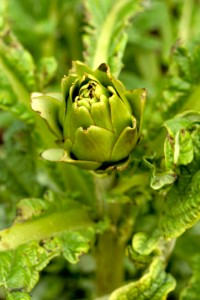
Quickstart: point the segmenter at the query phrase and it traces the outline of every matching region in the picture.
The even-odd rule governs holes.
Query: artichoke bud
[[[112,77],[106,64],[100,65],[98,69],[94,71],[79,61],[75,61],[73,70],[68,76],[63,78],[62,83],[62,95],[50,93],[45,95],[36,93],[32,93],[32,109],[40,113],[40,116],[45,119],[51,131],[55,134],[60,148],[50,149],[45,150],[42,154],[42,158],[52,161],[63,161],[80,167],[86,169],[102,172],[114,169],[122,169],[127,165],[130,156],[140,137],[141,128],[144,105],[146,97],[146,91],[143,89],[138,89],[127,92],[121,82]]]

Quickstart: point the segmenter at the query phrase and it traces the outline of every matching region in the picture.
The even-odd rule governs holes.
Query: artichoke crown
[[[106,64],[101,64],[98,69],[94,71],[79,61],[76,61],[68,76],[63,78],[61,86],[62,90],[62,94],[50,93],[45,95],[36,93],[32,94],[32,108],[39,113],[46,121],[49,127],[56,137],[59,148],[45,150],[42,154],[43,158],[53,161],[64,161],[76,165],[85,169],[103,171],[115,168],[121,169],[127,164],[130,154],[137,143],[140,136],[141,125],[146,92],[144,89],[139,89],[127,91],[120,81],[112,77],[109,69]]]

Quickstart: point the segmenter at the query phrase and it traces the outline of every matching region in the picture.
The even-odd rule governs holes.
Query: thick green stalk
[[[108,230],[98,237],[98,242],[96,251],[95,255],[97,267],[96,280],[97,288],[97,292],[98,296],[106,295],[110,293],[120,286],[122,285],[124,277],[124,259],[125,247],[124,243],[120,243],[118,236],[118,232],[114,226],[113,229]]]
[[[96,196],[97,206],[97,218],[102,219],[108,217],[110,221],[110,225],[108,229],[97,237],[97,245],[95,250],[96,268],[97,266],[96,277],[96,283],[98,297],[109,293],[114,290],[122,284],[124,277],[124,260],[125,244],[124,240],[120,239],[120,235],[119,228],[117,223],[120,217],[121,208],[119,203],[115,202],[108,202],[108,191],[114,186],[116,178],[115,177],[115,173],[106,177],[95,177]]]
[[[93,225],[87,212],[81,207],[73,207],[73,204],[71,208],[67,206],[61,210],[48,212],[32,220],[29,220],[25,222],[15,224],[11,227],[0,232],[0,251],[3,251],[16,248],[22,244],[31,242],[35,240],[37,241],[42,240],[46,238],[58,235],[67,230],[74,230],[86,228],[91,225]]]
[[[108,209],[107,193],[115,184],[115,173],[110,174],[112,175],[98,175],[94,174],[94,180],[96,199],[96,207],[97,217],[98,219],[102,219],[107,215]]]

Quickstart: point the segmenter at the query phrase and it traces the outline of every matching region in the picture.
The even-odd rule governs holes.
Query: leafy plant
[[[199,298],[199,276],[200,164],[200,108],[199,104],[200,52],[200,6],[198,1],[124,0],[44,1],[1,0],[0,5],[0,227],[0,299],[14,300],[37,299],[49,300],[53,299],[162,300],[191,300]]]

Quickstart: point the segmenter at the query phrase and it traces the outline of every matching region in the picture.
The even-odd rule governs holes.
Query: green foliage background
[[[116,300],[152,299],[189,300],[199,299],[200,260],[199,252],[200,246],[200,169],[200,25],[200,2],[196,0],[146,0],[142,1],[114,0],[68,0],[42,1],[2,0],[0,4],[0,230],[0,299],[27,299],[40,300],[63,299],[89,300],[97,297],[94,278],[98,265],[95,260],[95,247],[98,237],[113,225],[125,248],[126,256],[123,262],[125,273],[123,286],[101,299]],[[67,75],[73,60],[84,61],[94,68],[102,62],[108,63],[113,73],[123,82],[127,89],[146,88],[148,93],[141,141],[133,154],[129,167],[118,175],[118,182],[106,195],[110,209],[106,216],[98,218],[95,211],[96,185],[92,174],[68,165],[51,163],[40,159],[39,154],[44,148],[54,145],[53,137],[41,119],[31,110],[30,97],[31,92],[44,92],[60,91],[60,82],[63,75]],[[106,270],[102,268],[102,276],[106,275]]]

